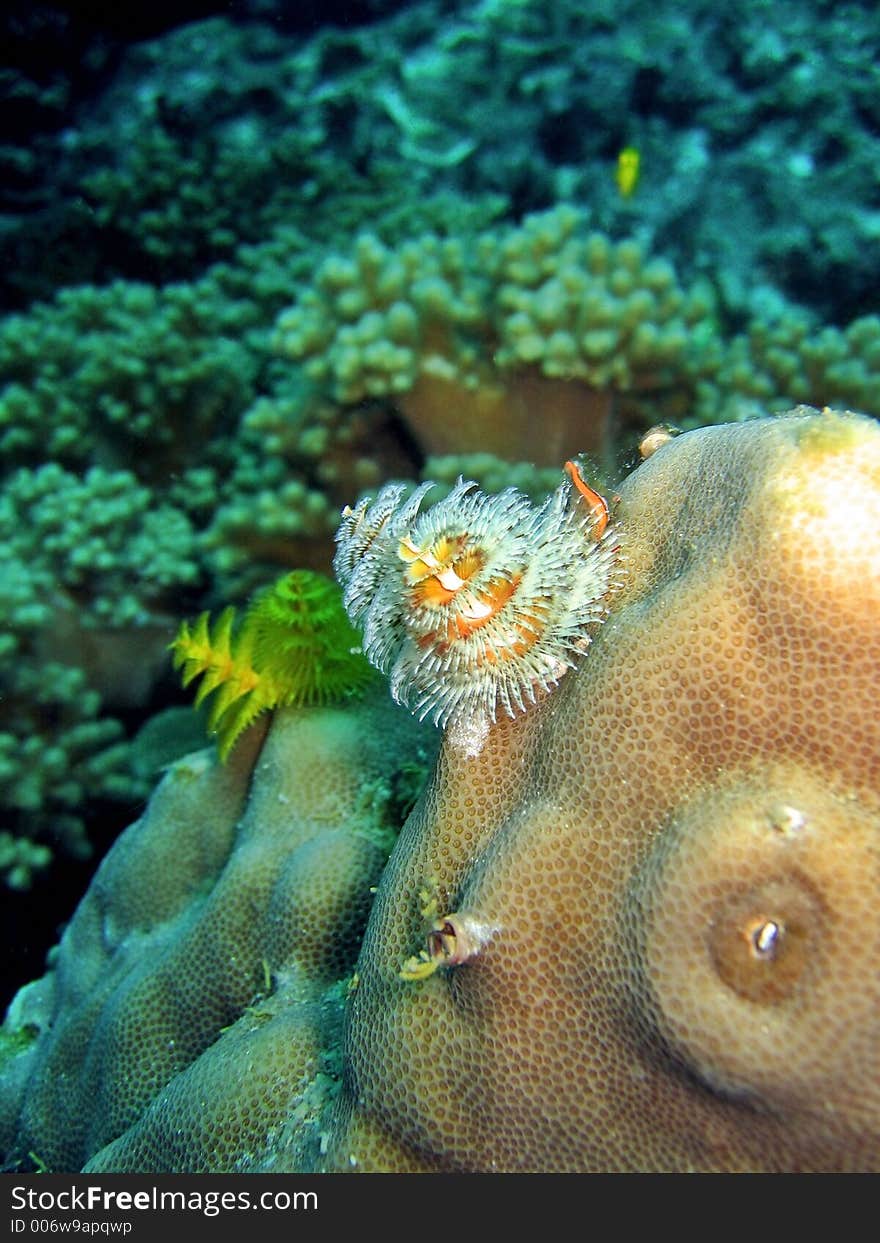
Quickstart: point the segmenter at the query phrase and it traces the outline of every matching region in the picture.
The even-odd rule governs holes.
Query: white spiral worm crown
[[[423,483],[407,498],[407,485],[391,483],[341,515],[334,565],[348,615],[363,631],[363,649],[370,662],[389,677],[393,699],[448,730],[448,739],[471,755],[479,753],[489,727],[501,714],[514,718],[552,689],[588,646],[593,626],[604,618],[606,594],[617,584],[618,542],[614,529],[583,499],[587,491],[565,480],[539,507],[514,487],[494,496],[481,492],[475,482],[461,479],[448,496],[422,512],[421,506],[433,483]]]

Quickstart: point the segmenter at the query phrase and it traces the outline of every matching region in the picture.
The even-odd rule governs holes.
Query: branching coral
[[[845,330],[817,325],[810,316],[793,309],[788,313],[777,313],[751,323],[745,332],[730,343],[711,382],[696,386],[694,408],[681,420],[682,426],[697,427],[716,420],[719,408],[729,417],[752,417],[766,408],[800,402],[815,405],[839,405],[880,415],[880,317],[872,315],[855,320]]]
[[[23,469],[10,473],[0,493],[0,531],[6,562],[17,561],[29,567],[35,581],[31,591],[46,615],[52,611],[59,593],[80,610],[82,624],[87,630],[105,626],[118,629],[145,627],[164,613],[177,593],[198,581],[199,571],[195,533],[185,514],[170,504],[156,504],[152,490],[140,484],[132,472],[92,467],[81,477],[51,462],[35,470]]]
[[[372,237],[361,236],[350,258],[330,258],[318,272],[314,288],[278,321],[279,348],[305,361],[308,375],[344,401],[391,395],[409,417],[412,430],[427,452],[442,453],[501,448],[505,436],[507,457],[538,454],[546,462],[597,444],[601,430],[589,424],[608,412],[600,394],[612,387],[618,394],[649,388],[657,399],[674,380],[683,388],[711,364],[713,348],[712,295],[703,283],[682,291],[670,264],[647,259],[636,242],[613,244],[601,234],[587,232],[579,212],[565,207],[529,219],[519,228],[484,232],[467,245],[427,234],[392,252]],[[542,421],[541,448],[529,439],[532,418]],[[454,393],[464,409],[448,411]]]
[[[51,661],[34,664],[31,660],[18,666],[6,666],[2,671],[3,697],[0,736],[0,797],[5,831],[25,844],[13,850],[9,843],[5,851],[4,880],[16,887],[26,887],[35,871],[49,865],[51,853],[83,858],[91,853],[84,817],[89,806],[112,802],[129,806],[149,788],[129,771],[128,747],[121,724],[102,710],[101,696],[87,684],[83,669]]]
[[[193,532],[186,518],[171,506],[151,506],[151,493],[126,472],[92,468],[82,479],[51,463],[36,470],[13,471],[0,492],[0,552],[4,566],[0,588],[0,795],[5,831],[15,838],[52,845],[59,853],[88,853],[83,816],[88,800],[129,800],[144,793],[144,783],[128,770],[125,734],[115,714],[145,703],[162,660],[172,598],[199,580]],[[6,850],[8,879],[20,885],[27,879],[22,857]],[[46,851],[30,849],[31,867],[49,862]]]
[[[31,464],[49,457],[71,467],[93,464],[131,466],[133,458],[142,481],[190,464],[195,452],[205,458],[205,442],[224,429],[233,430],[242,409],[253,399],[258,360],[243,338],[254,317],[248,306],[211,297],[211,286],[172,286],[160,291],[143,284],[117,282],[104,288],[81,287],[61,291],[52,303],[36,306],[26,315],[7,317],[0,331],[0,459],[7,464]]]
[[[707,423],[806,401],[821,405],[837,402],[880,413],[880,327],[873,316],[855,322],[845,331],[818,328],[806,314],[781,302],[768,320],[755,321],[742,336],[725,329],[711,283],[701,278],[685,286],[667,260],[650,256],[636,239],[616,241],[588,228],[584,216],[569,206],[528,217],[521,226],[484,231],[468,243],[428,233],[392,250],[373,235],[360,235],[349,254],[330,256],[318,270],[313,284],[278,321],[277,348],[300,363],[317,388],[345,404],[381,397],[404,413],[411,432],[426,455],[486,450],[547,465],[582,449],[613,451],[629,423],[643,429],[661,417]]]

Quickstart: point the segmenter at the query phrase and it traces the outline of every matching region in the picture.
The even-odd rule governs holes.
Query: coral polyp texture
[[[382,871],[375,834],[349,836],[322,804],[339,797],[325,755],[317,782],[307,779],[329,739],[344,792],[367,813],[390,804],[373,796],[413,752],[378,740],[398,710],[378,699],[331,710],[287,709],[275,718],[257,759],[258,734],[247,733],[224,769],[194,761],[169,773],[142,821],[119,841],[69,927],[51,972],[17,997],[5,1026],[8,1050],[0,1077],[0,1132],[11,1164],[35,1155],[57,1170],[89,1161],[91,1170],[245,1169],[255,1171],[877,1170],[880,1166],[880,815],[880,428],[865,416],[799,409],[788,415],[669,436],[619,487],[614,519],[627,571],[588,650],[545,703],[491,725],[478,756],[446,744]],[[363,798],[363,757],[380,783]],[[297,830],[309,800],[314,839]]]
[[[499,722],[475,761],[445,749],[429,793],[409,822],[386,871],[361,954],[345,1049],[351,1069],[329,1164],[340,1169],[353,1158],[361,1169],[864,1169],[880,1165],[880,914],[880,723],[873,705],[880,665],[880,433],[872,420],[828,412],[706,429],[668,440],[620,488],[619,523],[628,577],[587,657],[555,693],[553,714]],[[437,926],[463,915],[495,931],[473,958],[411,981],[399,974],[414,954],[443,954]]]
[[[474,482],[460,479],[449,495],[424,512],[420,508],[434,485],[426,482],[407,498],[405,485],[388,484],[375,499],[344,510],[333,567],[345,590],[343,600],[353,622],[363,627],[365,656],[390,678],[392,697],[446,729],[450,740],[470,754],[478,753],[490,724],[501,715],[513,718],[553,688],[589,644],[592,630],[605,616],[605,599],[616,583],[618,545],[601,498],[585,486],[571,463],[578,487],[566,480],[538,507],[513,487],[493,497],[480,492]],[[587,502],[593,496],[602,517]]]
[[[436,751],[435,737],[374,686],[366,698],[341,706],[290,707],[277,711],[264,743],[266,717],[246,731],[224,765],[204,750],[172,765],[141,819],[115,843],[65,932],[52,972],[17,995],[8,1029],[19,1033],[13,1058],[6,1060],[10,1041],[0,1042],[0,1151],[26,1160],[29,1151],[52,1169],[76,1169],[88,1160],[166,1170],[247,1170],[271,1155],[270,1137],[292,1118],[308,1118],[337,1090],[339,1031],[346,988],[382,865]]]

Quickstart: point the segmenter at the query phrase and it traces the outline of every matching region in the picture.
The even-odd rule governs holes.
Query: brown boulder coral
[[[875,700],[880,664],[880,430],[860,416],[798,411],[791,417],[699,430],[664,444],[621,487],[617,515],[628,579],[587,655],[551,698],[515,720],[500,719],[477,757],[445,746],[431,788],[405,828],[384,876],[363,945],[347,1032],[348,1075],[329,1153],[330,1168],[433,1170],[854,1170],[880,1167],[880,725]],[[413,955],[420,950],[440,968],[420,979]]]
[[[165,1172],[241,1172],[269,1159],[279,1128],[293,1116],[306,1116],[332,1092],[339,1026],[346,988],[387,851],[433,756],[433,737],[375,688],[345,706],[291,707],[275,712],[268,737],[261,719],[241,739],[225,766],[204,750],[172,765],[140,820],[127,830],[106,857],[63,937],[48,975],[19,991],[0,1036],[0,1151],[11,1166],[36,1159],[52,1170],[75,1170],[93,1158],[95,1169]]]

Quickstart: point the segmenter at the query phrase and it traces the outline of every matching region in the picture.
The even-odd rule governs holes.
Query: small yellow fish
[[[622,197],[629,198],[635,190],[639,180],[640,162],[640,153],[635,147],[627,146],[618,154],[616,173],[616,181],[618,189]]]

